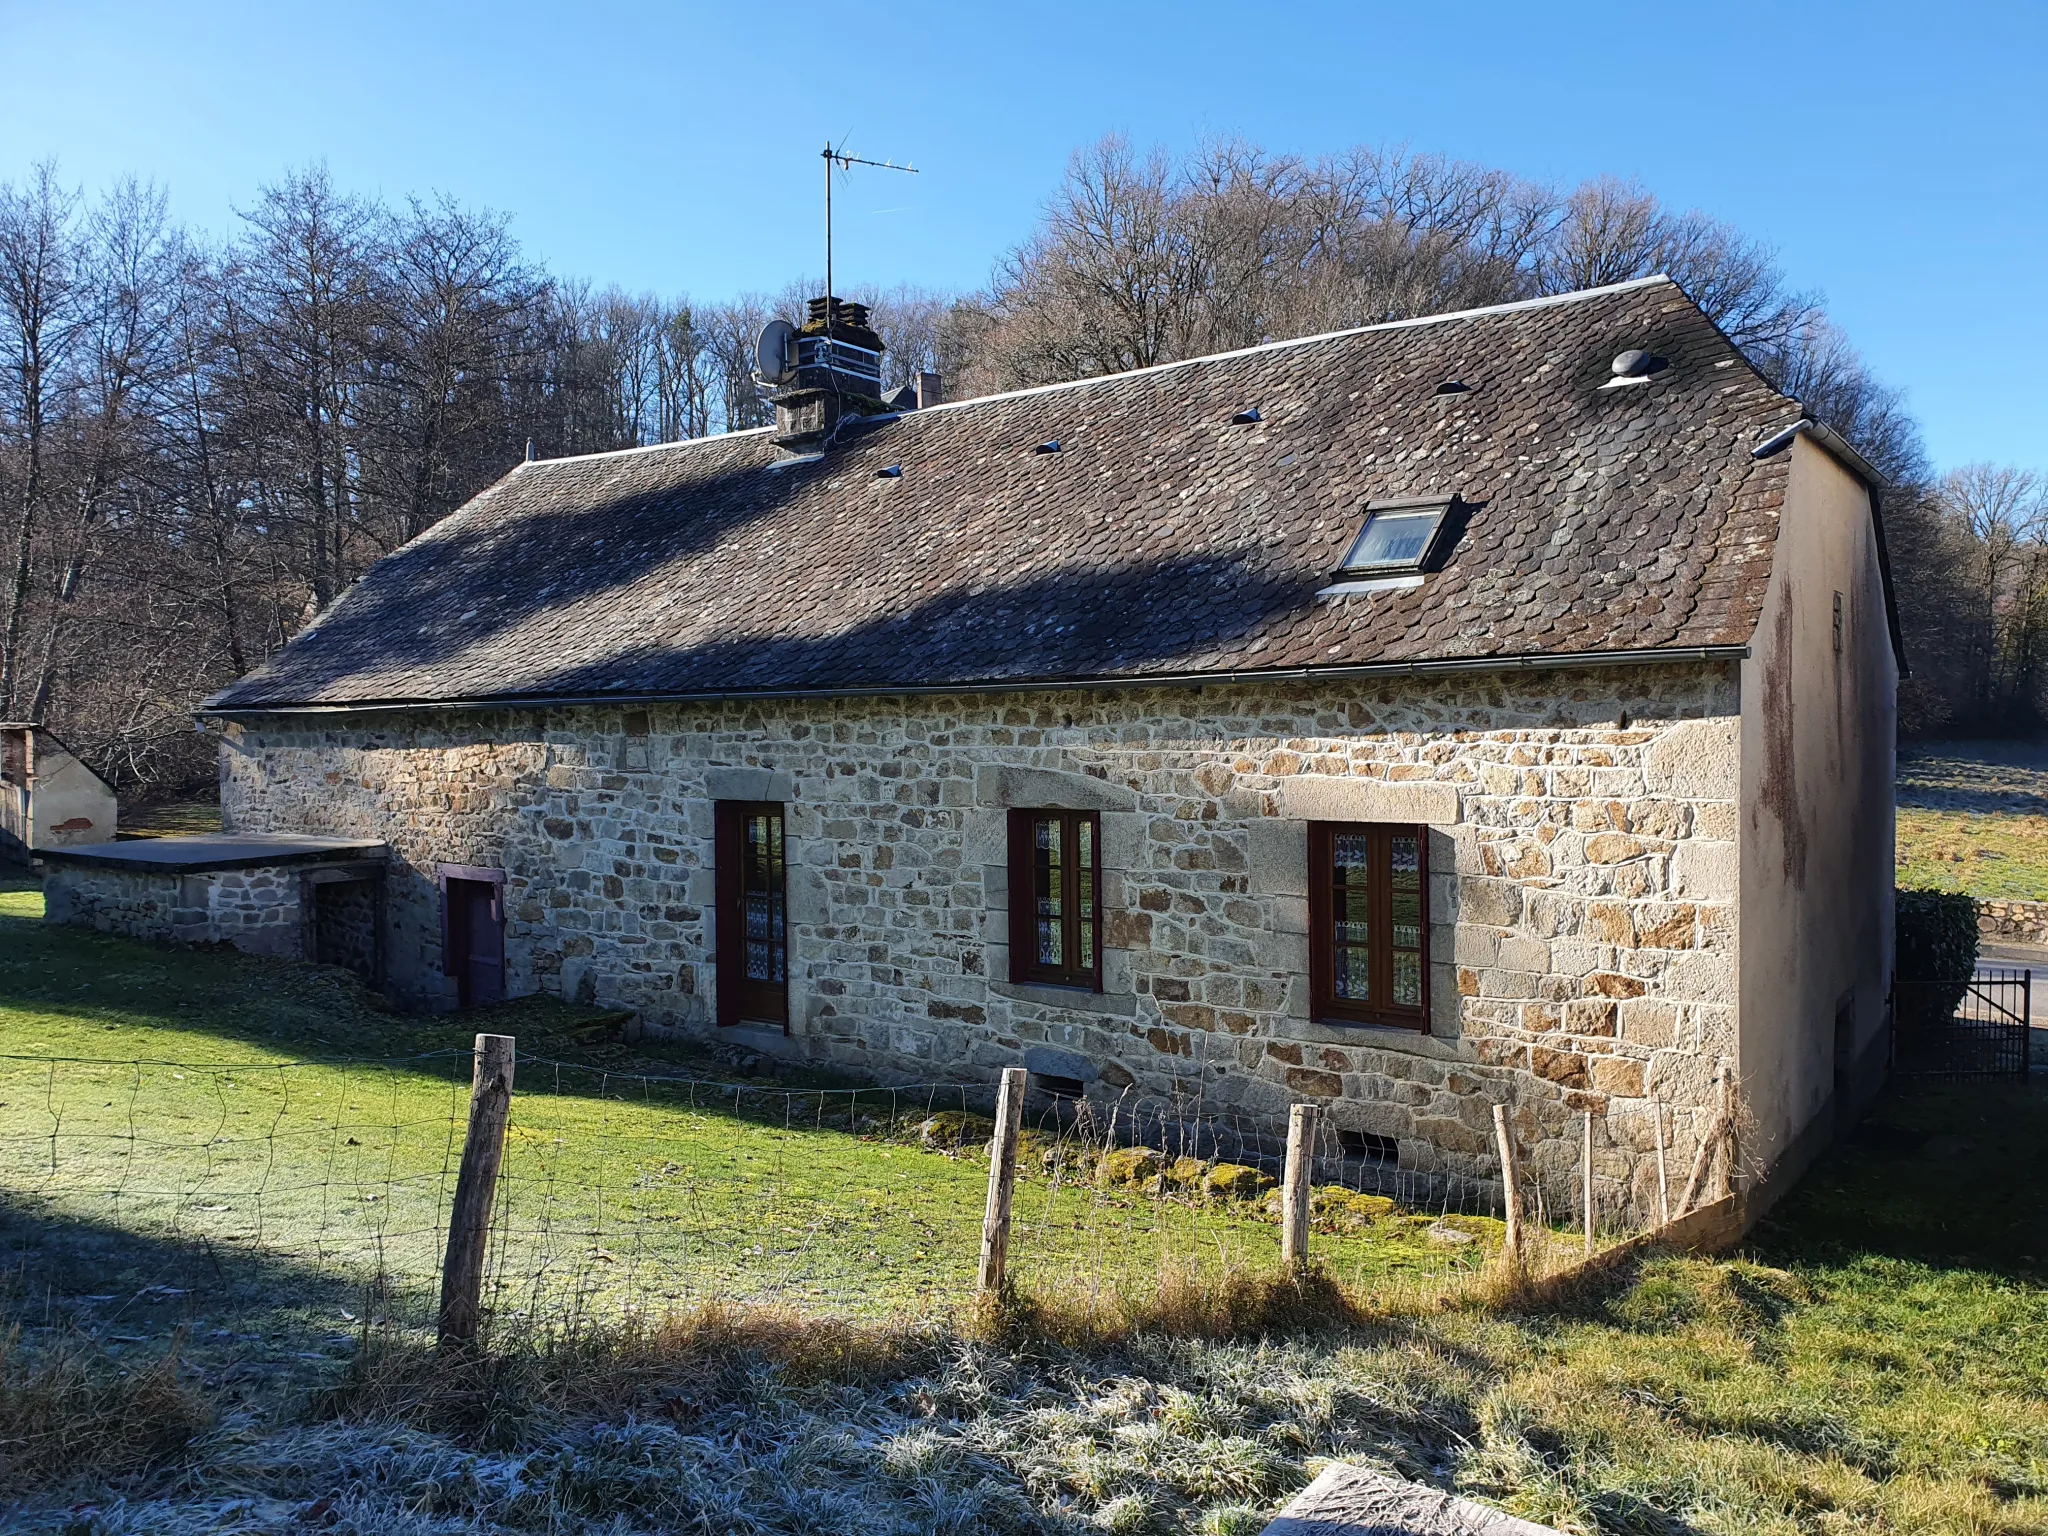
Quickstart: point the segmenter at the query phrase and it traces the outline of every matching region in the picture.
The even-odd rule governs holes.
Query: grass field
[[[1898,764],[1897,884],[1904,888],[1930,888],[1960,892],[1982,899],[2048,900],[2048,749],[2026,742],[1956,742],[1901,751]]]
[[[1352,1459],[1467,1493],[1568,1532],[1642,1536],[2020,1535],[2048,1530],[2048,1290],[2043,1289],[2048,1107],[2037,1089],[1893,1096],[1734,1259],[1658,1258],[1541,1310],[1410,1306],[1355,1325],[1222,1341],[1149,1334],[1078,1349],[1030,1339],[983,1343],[942,1331],[868,1343],[776,1316],[700,1345],[559,1356],[509,1345],[472,1417],[455,1419],[387,1392],[285,1402],[211,1366],[157,1411],[156,1462],[38,1480],[0,1521],[13,1529],[119,1536],[337,1531],[349,1536],[506,1532],[593,1536],[657,1530],[767,1533],[1116,1532],[1248,1536],[1328,1458]],[[141,1381],[165,1348],[100,1342],[138,1325],[116,1321],[91,1338]],[[301,1351],[379,1344],[336,1318],[297,1338]],[[421,1356],[414,1382],[441,1369]]]
[[[61,1247],[67,1232],[92,1232],[95,1250],[126,1237],[143,1245],[121,1284],[189,1291],[189,1259],[262,1275],[267,1295],[289,1294],[295,1275],[322,1301],[378,1282],[392,1307],[418,1309],[435,1284],[467,1097],[469,1040],[479,1028],[516,1035],[522,1058],[494,1228],[492,1298],[505,1322],[722,1300],[785,1301],[815,1312],[932,1315],[965,1302],[978,1250],[988,1163],[975,1133],[933,1151],[917,1129],[931,1114],[965,1109],[958,1089],[861,1090],[822,1084],[713,1084],[701,1058],[603,1041],[607,1016],[534,998],[449,1022],[391,1015],[339,973],[224,954],[156,948],[40,924],[38,892],[0,893],[0,1171],[14,1211]],[[1033,1135],[1019,1182],[1012,1268],[1020,1284],[1113,1289],[1152,1282],[1164,1267],[1269,1269],[1277,1263],[1277,1224],[1258,1202],[1203,1201],[1095,1184],[1091,1156],[1055,1135]],[[1429,1213],[1393,1212],[1318,1240],[1332,1271],[1362,1289],[1420,1283],[1474,1267],[1496,1242],[1497,1223],[1454,1216],[1448,1240]]]
[[[129,801],[122,804],[119,817],[119,833],[125,837],[156,837],[221,831],[221,809],[217,793],[185,793]]]
[[[1578,1534],[2048,1533],[2048,1099],[2037,1086],[1892,1093],[1751,1239],[1724,1261],[1661,1257],[1540,1307],[1444,1303],[1396,1260],[1440,1266],[1450,1258],[1395,1222],[1374,1240],[1318,1236],[1361,1283],[1364,1319],[1239,1338],[1175,1337],[1172,1330],[1060,1345],[1042,1336],[978,1338],[941,1320],[904,1332],[765,1313],[757,1326],[701,1320],[676,1333],[565,1350],[529,1328],[497,1334],[483,1385],[460,1413],[433,1384],[448,1374],[359,1282],[365,1246],[380,1226],[388,1241],[413,1219],[389,1215],[395,1169],[432,1182],[445,1158],[458,1055],[375,1070],[277,1064],[347,1050],[364,1057],[461,1048],[474,1024],[405,1020],[370,1007],[333,977],[226,955],[173,952],[53,932],[36,924],[31,893],[0,893],[0,1050],[46,1058],[7,1078],[4,1295],[18,1340],[0,1351],[0,1527],[70,1536],[502,1532],[1251,1533],[1324,1459],[1342,1456],[1450,1487]],[[766,1124],[758,1112],[625,1100],[571,1082],[538,1103],[516,1146],[521,1181],[610,1148],[606,1163],[644,1169],[642,1146],[660,1138],[704,1199],[714,1184],[748,1196],[725,1216],[690,1216],[698,1231],[744,1223],[786,1272],[790,1254],[832,1249],[850,1284],[917,1312],[925,1285],[955,1295],[972,1261],[982,1168],[878,1132]],[[29,1143],[73,1131],[126,1135],[126,1105],[186,1114],[189,1130],[127,1166],[127,1187],[183,1189],[196,1147],[297,1149],[230,1167],[217,1187],[263,1190],[263,1246],[245,1235],[254,1213],[172,1210],[47,1188]],[[1025,1187],[1030,1202],[1086,1198],[1082,1229],[1047,1220],[1028,1241],[1086,1274],[1181,1262],[1198,1231],[1262,1263],[1271,1228],[1248,1217],[1197,1229],[1196,1210],[1126,1193],[1055,1193],[1041,1164]],[[585,1042],[577,1010],[529,1010],[506,1020],[582,1072],[684,1068],[668,1056]],[[53,1100],[50,1057],[147,1057],[183,1062],[184,1079],[92,1069]],[[647,1206],[634,1226],[689,1208],[672,1187],[620,1186]],[[330,1200],[316,1224],[280,1169],[316,1170]],[[756,1270],[719,1258],[725,1293],[809,1298],[755,1283]],[[292,1224],[333,1232],[333,1252],[309,1257]],[[611,1269],[575,1232],[574,1265]]]

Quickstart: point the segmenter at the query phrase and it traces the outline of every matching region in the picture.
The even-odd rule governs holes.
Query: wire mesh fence
[[[467,1101],[468,1054],[451,1050],[386,1062],[231,1064],[0,1057],[0,1175],[18,1220],[32,1219],[204,1252],[217,1269],[238,1251],[300,1262],[330,1273],[401,1276],[432,1273],[445,1227],[446,1194],[460,1150],[461,1108]]]
[[[715,1301],[768,1302],[846,1316],[939,1316],[969,1301],[974,1286],[990,1163],[986,1089],[952,1083],[883,1088],[816,1088],[727,1082],[545,1058],[519,1060],[489,1221],[482,1299],[491,1328],[552,1328]],[[446,1051],[376,1061],[219,1064],[0,1057],[0,1194],[14,1217],[133,1277],[177,1273],[185,1284],[288,1298],[368,1296],[385,1316],[424,1319],[436,1300],[470,1104],[471,1053]],[[1019,1145],[1007,1273],[1023,1289],[1099,1294],[1145,1288],[1170,1270],[1254,1271],[1279,1265],[1283,1137],[1265,1123],[1188,1098],[1092,1101],[1034,1095]],[[1315,1260],[1359,1292],[1438,1285],[1481,1266],[1499,1249],[1498,1190],[1397,1166],[1393,1145],[1324,1124],[1310,1149],[1310,1223]],[[1530,1180],[1530,1219],[1574,1219],[1570,1192],[1539,1173]],[[1635,1211],[1613,1211],[1605,1225],[1640,1225]]]

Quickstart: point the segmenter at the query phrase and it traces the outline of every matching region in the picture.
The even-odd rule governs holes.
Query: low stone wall
[[[2048,901],[1978,900],[1976,906],[1980,940],[2031,945],[2048,945]]]
[[[196,873],[162,872],[52,865],[45,876],[46,919],[145,940],[189,943],[226,942],[248,953],[299,959],[304,953],[301,874],[297,869],[260,868]]]
[[[103,868],[51,862],[44,873],[46,920],[153,942],[230,944],[242,952],[288,959],[313,958],[307,901],[315,868],[270,866],[197,872]],[[335,956],[331,960],[364,970],[349,957]]]

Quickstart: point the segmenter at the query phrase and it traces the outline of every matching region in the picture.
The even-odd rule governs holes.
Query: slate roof
[[[1752,639],[1764,597],[1790,456],[1753,460],[1749,449],[1797,417],[1672,281],[1659,278],[1543,301],[1369,328],[909,413],[849,428],[819,461],[785,463],[765,430],[603,455],[526,463],[373,570],[276,657],[208,702],[211,709],[855,691],[1223,674],[1740,646]],[[1371,500],[1454,492],[1474,509],[1448,561],[1417,588],[1319,599]],[[1637,346],[1669,359],[1669,370],[1640,388],[1602,389],[1615,354]],[[1471,392],[1437,396],[1451,378]]]

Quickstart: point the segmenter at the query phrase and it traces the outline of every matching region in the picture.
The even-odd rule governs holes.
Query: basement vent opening
[[[1084,1085],[1078,1078],[1042,1073],[1034,1073],[1033,1077],[1038,1087],[1054,1099],[1081,1099],[1084,1094]]]
[[[1396,1139],[1376,1133],[1341,1130],[1337,1133],[1340,1147],[1345,1156],[1388,1165],[1399,1165],[1399,1146]]]
[[[1339,1130],[1337,1134],[1340,1147],[1345,1156],[1388,1165],[1399,1166],[1399,1147],[1396,1139],[1375,1133]]]
[[[1038,444],[1032,452],[1039,454],[1056,454],[1062,451],[1061,442],[1057,439],[1052,439]]]
[[[1249,407],[1234,414],[1230,419],[1232,425],[1247,425],[1260,423],[1262,419],[1260,411],[1257,407]]]

